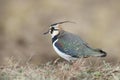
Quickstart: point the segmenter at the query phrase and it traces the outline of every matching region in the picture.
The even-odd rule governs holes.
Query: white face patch
[[[53,31],[52,35],[51,33],[52,38],[60,33],[58,32],[60,31]]]

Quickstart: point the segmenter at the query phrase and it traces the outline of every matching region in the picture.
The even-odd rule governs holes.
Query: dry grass
[[[39,66],[35,66],[31,64],[28,63],[24,66],[20,66],[19,62],[18,62],[11,60],[8,61],[9,65],[5,66],[1,66],[0,73],[0,80],[120,80],[120,68],[118,64],[116,65],[111,65],[111,64],[104,61],[101,61],[100,66],[96,65],[93,63],[92,63],[88,65],[88,64],[86,65],[87,60],[85,60],[81,59],[77,61],[73,64],[70,64],[70,63],[63,61],[65,62],[56,62],[58,63],[49,62],[45,64]]]

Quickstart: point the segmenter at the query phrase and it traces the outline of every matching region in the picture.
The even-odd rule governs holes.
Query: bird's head
[[[59,31],[63,31],[62,30],[61,24],[66,23],[70,22],[68,23],[73,23],[75,22],[67,21],[62,21],[64,22],[60,22],[52,24],[51,24],[47,32],[43,33],[45,34],[49,34],[47,33],[51,34],[52,38],[53,37],[59,34],[61,32]]]

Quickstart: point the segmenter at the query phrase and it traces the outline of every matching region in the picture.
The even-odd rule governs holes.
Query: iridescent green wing
[[[87,48],[86,44],[85,46],[86,43],[81,39],[79,39],[81,38],[77,36],[72,34],[72,33],[65,32],[65,33],[60,36],[59,37],[59,38],[56,44],[55,45],[59,50],[71,56],[76,57],[84,56],[85,55],[84,52],[85,48]]]

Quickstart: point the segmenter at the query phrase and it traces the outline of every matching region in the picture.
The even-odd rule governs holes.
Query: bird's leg
[[[88,56],[84,56],[83,58],[87,58],[91,56],[86,55]]]
[[[59,58],[58,58],[54,60],[53,63],[54,64],[55,64],[61,59]]]

